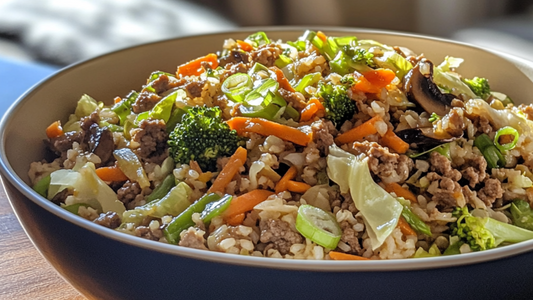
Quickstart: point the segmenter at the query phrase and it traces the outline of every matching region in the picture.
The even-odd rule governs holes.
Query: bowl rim
[[[533,240],[523,242],[489,250],[458,255],[410,259],[373,260],[365,261],[302,260],[246,256],[194,249],[144,239],[119,232],[96,224],[67,211],[40,196],[16,174],[7,157],[5,147],[5,131],[13,116],[13,112],[17,111],[31,94],[37,93],[41,86],[66,72],[109,56],[134,49],[146,47],[178,40],[225,36],[229,38],[232,34],[251,33],[259,31],[272,32],[302,32],[309,29],[318,28],[323,31],[344,32],[354,34],[361,33],[379,35],[392,35],[402,37],[420,39],[446,43],[494,54],[533,74],[533,63],[513,55],[490,49],[483,48],[466,43],[425,35],[394,31],[351,27],[325,26],[269,26],[265,27],[244,27],[232,30],[227,30],[201,34],[187,35],[141,44],[116,50],[66,66],[38,82],[25,92],[14,102],[10,106],[4,114],[0,122],[0,170],[3,186],[8,182],[12,185],[24,196],[50,213],[71,223],[105,237],[137,247],[186,258],[235,265],[286,270],[329,272],[397,271],[433,269],[480,263],[509,257],[533,250]],[[15,201],[4,186],[9,202]],[[528,77],[533,80],[533,76]]]

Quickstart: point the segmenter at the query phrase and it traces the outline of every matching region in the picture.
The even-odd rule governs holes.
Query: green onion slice
[[[242,73],[236,73],[225,80],[221,88],[223,93],[231,100],[235,102],[242,102],[246,96],[253,88],[253,83],[251,78],[248,74]]]
[[[509,126],[505,126],[497,131],[495,136],[494,139],[494,145],[501,151],[506,151],[515,148],[519,138],[519,134],[517,130]],[[512,135],[513,139],[510,143],[500,144],[499,141],[500,136],[504,136],[502,135]]]
[[[305,237],[311,240],[317,244],[329,249],[335,249],[341,238],[342,232],[340,227],[335,218],[335,217],[319,208],[309,205],[301,205],[298,210],[296,222],[296,229]]]

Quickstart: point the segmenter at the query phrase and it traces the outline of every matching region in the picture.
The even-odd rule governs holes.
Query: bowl
[[[0,169],[4,188],[19,220],[37,249],[64,278],[86,297],[94,299],[230,299],[252,298],[257,299],[330,299],[335,297],[382,298],[388,297],[401,298],[527,298],[533,294],[533,251],[533,240],[491,250],[454,256],[384,261],[316,261],[250,257],[198,250],[160,243],[123,234],[95,224],[68,212],[41,197],[29,187],[27,173],[30,163],[44,158],[44,128],[54,120],[65,119],[74,108],[79,97],[86,93],[98,100],[108,101],[144,84],[146,77],[154,70],[174,72],[177,65],[207,53],[219,50],[226,38],[243,39],[251,33],[263,29],[273,39],[294,40],[307,28],[251,28],[228,32],[185,37],[142,45],[114,52],[67,67],[43,81],[24,94],[10,108],[1,121]],[[505,54],[447,40],[394,32],[330,27],[320,29],[331,35],[354,35],[362,39],[374,39],[389,45],[405,46],[437,62],[449,55],[466,59],[460,69],[467,78],[477,75],[489,78],[493,89],[508,93],[514,100],[525,101],[533,94],[533,63]]]

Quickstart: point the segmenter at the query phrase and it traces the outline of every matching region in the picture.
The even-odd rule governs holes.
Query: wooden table
[[[65,300],[70,299],[81,300],[86,298],[80,295],[74,288],[61,278],[36,249],[28,238],[14,214],[3,189],[4,188],[0,188],[0,299],[30,299],[39,300],[43,299],[58,300]]]

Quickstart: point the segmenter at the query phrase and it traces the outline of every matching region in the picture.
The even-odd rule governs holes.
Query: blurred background
[[[183,35],[224,30],[244,26],[289,25],[327,25],[384,29],[445,37],[493,48],[533,60],[533,1],[517,0],[379,0],[368,1],[346,0],[128,0],[0,0],[0,58],[58,66],[62,66],[116,49],[141,43]]]

